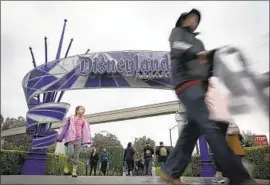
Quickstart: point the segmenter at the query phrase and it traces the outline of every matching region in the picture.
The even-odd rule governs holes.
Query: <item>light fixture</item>
[[[175,114],[175,120],[179,123],[185,123],[186,121],[186,114],[184,112],[180,112],[178,110]]]

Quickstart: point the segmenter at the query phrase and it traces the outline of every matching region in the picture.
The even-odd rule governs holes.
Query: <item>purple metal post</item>
[[[46,157],[47,149],[34,150],[30,149],[30,150],[27,157],[25,159],[24,165],[21,172],[22,175],[44,175],[46,170]]]
[[[48,61],[47,58],[48,54],[47,56],[47,37],[44,38],[45,44],[45,63],[46,65]]]
[[[32,61],[34,68],[36,68],[36,63],[34,55],[32,49],[32,47],[29,47],[30,53],[31,53]]]
[[[86,49],[88,50],[84,53],[87,54],[89,54],[87,53],[91,50],[90,49]]]
[[[73,40],[72,38],[69,44],[68,48],[65,55],[65,59],[67,57],[72,44]],[[63,96],[65,91],[61,91],[61,92],[57,101],[58,102],[60,102]],[[56,97],[56,94],[55,96],[53,101],[55,101]]]
[[[21,172],[24,175],[44,175],[46,171],[46,156],[47,150],[46,148],[44,149],[30,149],[28,155],[25,159],[24,165]],[[51,122],[49,127],[47,127],[48,123],[44,123],[37,126],[34,137],[39,138],[45,137],[47,133],[49,135],[51,134],[49,131],[51,126]],[[59,60],[61,54],[61,50],[63,41],[66,24],[67,20],[65,19],[63,28],[59,44],[58,49],[56,56],[56,60]],[[53,93],[44,93],[43,96],[43,103],[53,102],[54,97],[57,94]],[[29,47],[33,62],[34,68],[36,68],[36,64],[33,52],[31,47]],[[47,39],[45,36],[45,63],[47,63]],[[34,146],[34,139],[32,142],[32,146]],[[40,133],[43,132],[43,134]]]
[[[200,136],[202,137],[199,137],[200,156],[201,167],[200,172],[201,177],[213,177],[215,173],[215,168],[213,164],[213,161],[210,155],[209,155],[207,142],[204,136]]]
[[[48,55],[47,44],[47,37],[44,37],[45,47],[45,63],[46,65],[48,61],[48,57],[47,59]],[[43,103],[45,103],[46,99],[46,93],[44,93],[43,96]]]
[[[58,62],[59,62],[58,60],[60,59],[62,46],[63,42],[64,36],[66,25],[67,19],[65,19],[64,22],[64,24],[61,36],[59,43],[57,52],[56,57],[55,61],[56,60]],[[57,95],[57,92],[50,92],[52,93],[48,93],[46,97],[46,102],[50,102],[54,100]]]

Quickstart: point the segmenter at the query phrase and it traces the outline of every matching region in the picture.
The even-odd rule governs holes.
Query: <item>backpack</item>
[[[160,156],[165,157],[168,155],[167,149],[165,147],[161,147],[160,150]]]

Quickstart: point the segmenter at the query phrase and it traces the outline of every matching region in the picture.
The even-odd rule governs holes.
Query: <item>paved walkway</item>
[[[75,178],[73,178],[69,176],[19,176],[21,175],[15,176],[7,176],[3,175],[2,177],[1,175],[1,184],[6,185],[4,184],[28,185],[33,184],[37,185],[46,184],[73,184],[71,185],[78,184],[104,184],[102,185],[109,184],[138,184],[136,185],[143,184],[154,184],[165,185],[165,183],[159,181],[159,177],[151,177],[133,176],[135,177],[129,176],[105,176],[107,177],[98,176],[92,177],[94,176],[82,176]],[[203,178],[195,177],[193,178],[185,177],[184,176],[183,181],[192,184],[208,184],[206,185],[212,184],[211,179],[212,178]],[[258,180],[259,185],[269,184],[269,180]]]

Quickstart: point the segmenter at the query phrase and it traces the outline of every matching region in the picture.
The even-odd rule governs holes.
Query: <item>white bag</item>
[[[209,110],[210,114],[210,119],[213,120],[217,121],[230,122],[231,118],[231,115],[230,115],[228,106],[226,96],[224,92],[222,94],[222,89],[218,81],[218,78],[214,77],[212,77],[209,79],[209,83],[208,90],[205,97],[205,102]]]

